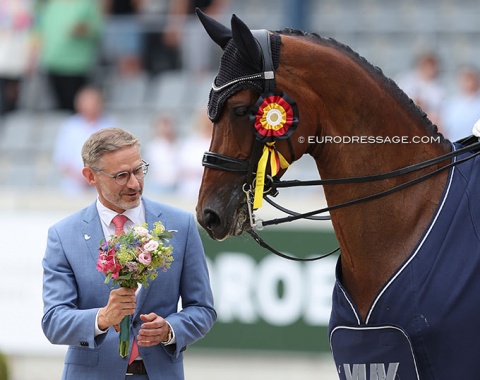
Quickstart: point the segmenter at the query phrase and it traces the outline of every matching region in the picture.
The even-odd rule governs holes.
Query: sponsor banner
[[[210,348],[258,349],[296,351],[329,351],[327,328],[331,309],[331,296],[334,283],[334,269],[338,255],[311,262],[298,262],[279,258],[255,243],[248,235],[230,238],[222,242],[213,241],[201,230],[201,234],[208,260],[218,319],[210,333],[194,346]],[[337,241],[332,230],[278,229],[274,231],[262,231],[261,236],[278,250],[299,257],[317,256],[337,247]]]

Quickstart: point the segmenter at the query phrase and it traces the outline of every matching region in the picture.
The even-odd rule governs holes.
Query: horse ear
[[[262,62],[262,52],[256,40],[248,26],[234,14],[231,21],[232,30],[232,34],[234,42],[241,56],[245,61],[247,63],[251,63],[253,67],[257,63]]]
[[[212,40],[216,43],[224,50],[227,44],[232,37],[232,33],[230,29],[225,26],[207,15],[198,8],[196,8],[196,13],[206,31]]]

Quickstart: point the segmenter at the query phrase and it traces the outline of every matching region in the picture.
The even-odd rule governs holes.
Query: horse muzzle
[[[248,212],[246,204],[242,203],[235,211],[228,211],[228,207],[226,208],[211,206],[213,205],[203,208],[199,208],[197,205],[197,219],[199,223],[206,231],[212,239],[220,241],[227,239],[228,237],[241,235],[246,229],[250,228],[250,224],[248,222]]]

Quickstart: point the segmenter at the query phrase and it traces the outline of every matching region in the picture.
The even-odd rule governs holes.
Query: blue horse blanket
[[[361,320],[353,302],[342,285],[342,276],[339,258],[336,273],[337,278],[333,293],[333,305],[329,328],[331,347],[340,379],[345,380],[392,380],[396,379],[447,380],[463,380],[480,379],[480,167],[479,156],[451,168],[442,199],[429,226],[411,255],[385,284],[372,304],[365,321]],[[465,153],[460,159],[472,153]]]

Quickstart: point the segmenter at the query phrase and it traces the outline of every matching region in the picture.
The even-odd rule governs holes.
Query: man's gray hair
[[[96,169],[100,169],[99,167],[100,161],[104,154],[110,152],[114,152],[123,148],[134,146],[140,148],[141,143],[136,137],[129,132],[119,128],[105,128],[94,133],[87,139],[82,148],[82,153],[81,151],[84,166]]]

